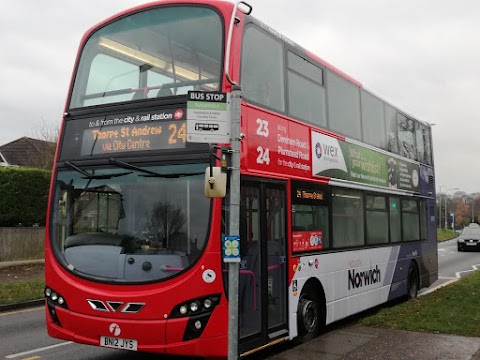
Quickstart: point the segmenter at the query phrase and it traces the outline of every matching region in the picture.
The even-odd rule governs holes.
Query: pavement
[[[28,260],[8,261],[0,261],[0,268],[2,268],[12,266],[26,265],[35,264],[40,264],[44,263],[44,259],[39,259],[35,260]]]
[[[361,359],[382,360],[480,360],[480,337],[467,337],[450,335],[374,328],[351,323],[342,327],[329,331],[307,343],[287,349],[279,353],[263,358],[270,360],[357,360]]]
[[[390,360],[480,360],[480,337],[470,337],[432,333],[384,329],[363,326],[354,321],[348,319],[327,327],[326,332],[314,339],[304,344],[294,346],[290,343],[258,353],[249,358],[255,359],[284,360]],[[18,304],[0,305],[0,312],[43,305],[45,299],[40,299]],[[42,260],[26,261],[0,262],[0,268],[15,265],[21,265],[44,262]]]

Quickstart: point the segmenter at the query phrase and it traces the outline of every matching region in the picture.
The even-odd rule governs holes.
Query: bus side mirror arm
[[[231,78],[230,73],[230,57],[232,37],[234,26],[239,24],[240,20],[236,17],[237,9],[240,9],[245,15],[249,15],[252,11],[253,7],[244,1],[240,1],[236,3],[232,12],[230,24],[229,29],[226,49],[225,66],[225,74],[228,81],[231,85],[240,85]],[[238,7],[244,4],[245,8]]]

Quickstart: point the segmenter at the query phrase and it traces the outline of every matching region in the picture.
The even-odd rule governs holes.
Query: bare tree
[[[153,237],[153,240],[163,245],[164,248],[172,248],[171,240],[178,238],[182,234],[182,230],[186,222],[186,218],[181,208],[177,207],[171,203],[157,202],[150,213],[149,220],[147,227],[150,233]]]
[[[33,138],[42,141],[36,143],[36,147],[38,151],[36,154],[32,154],[32,157],[36,164],[38,164],[38,167],[48,170],[52,170],[55,155],[56,147],[59,135],[60,128],[60,124],[49,123],[44,119],[42,118],[41,122],[35,125],[31,132],[30,136]]]

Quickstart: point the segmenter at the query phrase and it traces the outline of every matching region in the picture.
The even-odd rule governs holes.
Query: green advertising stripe
[[[412,176],[415,171],[418,177],[419,168],[417,164],[412,163],[385,155],[369,149],[364,148],[358,145],[341,142],[340,145],[347,165],[348,175],[342,177],[346,179],[366,184],[387,187],[392,187],[405,190],[415,191],[419,191],[418,180],[416,185],[412,184]],[[389,163],[394,169],[390,180],[389,175]]]
[[[387,179],[388,179],[386,158],[385,155],[369,150],[353,144],[342,143],[341,145],[350,175],[351,180],[372,185],[384,186],[384,187],[388,186]]]
[[[208,110],[226,111],[227,109],[227,103],[211,102],[190,101],[188,101],[187,104],[187,109]]]

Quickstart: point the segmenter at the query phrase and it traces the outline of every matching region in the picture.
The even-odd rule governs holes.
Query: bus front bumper
[[[136,351],[142,352],[163,353],[174,355],[195,355],[205,357],[224,357],[227,353],[227,343],[226,318],[228,320],[227,307],[217,305],[200,337],[190,340],[184,340],[189,318],[184,318],[161,320],[145,320],[106,318],[75,313],[70,310],[59,307],[55,308],[57,321],[54,322],[47,306],[46,314],[48,334],[53,337],[84,344],[96,346],[105,346],[102,342],[105,338],[120,339],[119,343],[123,345],[124,341],[135,340]],[[126,347],[122,349],[133,350]]]

